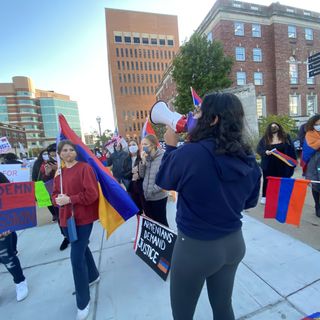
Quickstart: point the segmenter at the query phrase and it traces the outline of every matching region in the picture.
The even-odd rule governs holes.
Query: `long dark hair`
[[[305,126],[305,132],[314,130],[314,126],[317,121],[320,120],[320,114],[315,114],[317,115],[312,116],[307,122]]]
[[[195,142],[212,137],[215,143],[215,153],[220,154],[225,154],[235,156],[241,156],[252,153],[251,147],[244,140],[244,136],[243,132],[244,128],[244,112],[241,102],[237,96],[231,93],[211,93],[206,95],[201,106],[202,115],[198,120],[196,127],[192,131],[189,137],[190,142]],[[218,123],[213,124],[216,118]]]
[[[266,128],[266,130],[264,136],[265,141],[267,145],[270,145],[272,142],[273,135],[272,130],[272,125],[277,125],[279,129],[279,131],[277,132],[279,140],[284,143],[286,142],[290,142],[288,141],[288,137],[282,126],[279,123],[275,122],[271,122]]]

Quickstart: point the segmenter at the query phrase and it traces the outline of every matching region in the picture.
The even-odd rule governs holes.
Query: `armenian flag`
[[[98,184],[99,192],[99,218],[102,225],[107,233],[108,238],[120,225],[133,216],[138,213],[139,210],[134,203],[128,194],[113,177],[109,171],[95,156],[74,132],[69,126],[64,116],[60,114],[59,119],[61,134],[60,140],[64,140],[67,139],[73,142],[77,147],[78,156],[77,160],[85,162],[89,164],[95,172]]]
[[[272,155],[276,156],[279,159],[285,163],[289,166],[292,167],[296,167],[297,165],[297,160],[279,151],[275,148],[271,150]]]
[[[195,91],[192,87],[190,87],[191,91],[192,99],[193,99],[193,103],[196,108],[200,108],[202,103],[202,100]]]
[[[289,178],[271,177],[267,177],[268,181],[266,196],[266,204],[264,214],[264,218],[273,218],[277,220],[282,223],[286,223],[291,224],[298,226],[300,225],[301,216],[304,203],[306,195],[307,187],[310,182],[310,180],[295,179]]]
[[[146,121],[142,129],[141,134],[141,139],[142,139],[146,136],[150,134],[156,136],[156,134],[149,120],[149,116],[148,118],[147,116]]]
[[[302,319],[303,320],[310,320],[308,319],[312,320],[310,319],[316,320],[320,320],[320,312],[316,312],[316,313],[310,315]]]
[[[302,153],[301,158],[300,164],[304,172],[306,171],[307,165],[312,156],[320,149],[320,133],[315,130],[311,131],[307,131],[303,145]]]

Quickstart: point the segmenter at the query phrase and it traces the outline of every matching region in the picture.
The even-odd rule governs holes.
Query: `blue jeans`
[[[81,310],[85,308],[89,304],[90,298],[89,283],[95,280],[99,275],[99,273],[96,266],[91,252],[88,246],[89,242],[89,238],[92,231],[93,223],[85,225],[77,226],[76,228],[77,230],[78,240],[74,242],[71,242],[71,253],[70,255],[73,273],[74,282],[75,286],[77,307]],[[63,231],[66,237],[69,239],[68,234],[68,230],[64,226]]]
[[[13,232],[7,236],[0,238],[0,262],[4,264],[6,268],[11,274],[13,277],[14,283],[18,284],[19,283],[25,280],[19,259],[16,257],[13,246],[16,245],[14,236]]]

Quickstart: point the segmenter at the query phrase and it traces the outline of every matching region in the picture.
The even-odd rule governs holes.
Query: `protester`
[[[164,152],[162,149],[158,148],[159,143],[155,135],[147,135],[142,139],[141,144],[143,150],[141,154],[141,166],[139,166],[139,176],[144,179],[143,182],[143,187],[144,195],[146,200],[145,205],[145,214],[152,219],[168,227],[168,224],[166,214],[166,208],[168,196],[168,192],[164,190],[156,184],[155,180],[159,169]]]
[[[41,166],[44,161],[48,160],[48,153],[46,149],[43,149],[39,154],[33,165],[32,170],[32,181],[37,181],[41,180],[41,174],[40,170]]]
[[[22,164],[22,161],[19,161],[17,155],[13,153],[8,153],[4,155],[4,163],[7,164]]]
[[[177,214],[176,220],[178,229],[178,234],[174,249],[171,265],[171,273],[170,288],[172,312],[174,320],[189,320],[193,319],[195,308],[205,281],[211,306],[215,320],[235,320],[232,304],[232,294],[236,270],[245,253],[245,245],[242,234],[241,225],[242,211],[255,206],[258,200],[261,174],[250,147],[244,140],[243,134],[244,120],[244,112],[240,100],[234,95],[230,93],[211,93],[204,97],[201,109],[202,113],[189,137],[190,141],[177,149],[178,137],[169,127],[165,135],[166,149],[156,181],[157,185],[168,190],[178,191]]]
[[[9,273],[13,276],[14,283],[16,284],[16,298],[18,302],[26,298],[28,294],[28,286],[21,267],[20,262],[16,254],[17,237],[15,232],[10,232],[6,232],[0,233],[0,262],[4,264]],[[9,181],[4,174],[0,172],[0,183],[9,183]]]
[[[130,180],[126,179],[125,176],[124,167],[124,163],[129,156],[129,154],[123,150],[122,145],[120,142],[116,142],[115,144],[114,142],[114,151],[107,160],[107,166],[112,166],[112,171],[113,175],[118,182],[123,184],[126,188],[127,189],[130,182]]]
[[[83,162],[76,161],[77,154],[75,145],[69,139],[59,142],[58,153],[65,166],[62,170],[61,174],[57,176],[54,181],[54,188],[52,197],[55,204],[60,207],[60,223],[66,236],[70,239],[70,231],[67,227],[67,221],[73,214],[75,219],[77,238],[79,239],[71,243],[71,262],[76,294],[77,310],[77,320],[82,320],[88,318],[90,303],[90,296],[89,285],[99,281],[100,277],[91,252],[88,246],[91,233],[94,221],[98,219],[98,209],[99,197],[98,186],[95,174],[89,165]],[[62,181],[62,191],[60,185],[60,178]]]
[[[143,191],[143,179],[139,175],[139,166],[142,160],[140,155],[139,146],[135,140],[131,140],[129,143],[129,153],[130,157],[125,160],[124,167],[124,171],[127,172],[126,177],[130,182],[127,190],[133,200],[139,209],[139,214],[143,213],[145,206],[145,199]]]
[[[310,154],[309,161],[305,164],[307,164],[305,172],[305,178],[311,180],[320,181],[320,174],[319,170],[320,166],[320,113],[310,118],[306,124],[305,129],[306,129],[306,133],[305,137],[309,144],[304,144],[302,154]],[[317,217],[320,217],[320,183],[312,183],[312,195],[314,200],[315,206],[315,213]]]
[[[294,172],[294,168],[289,166],[281,160],[276,157],[272,155],[271,150],[276,149],[282,153],[287,155],[294,159],[297,159],[295,150],[294,145],[289,135],[284,130],[280,124],[275,122],[271,122],[267,127],[264,135],[259,142],[257,148],[257,152],[261,158],[261,166],[263,174],[263,184],[262,193],[261,204],[266,204],[267,176],[282,177],[291,177]]]

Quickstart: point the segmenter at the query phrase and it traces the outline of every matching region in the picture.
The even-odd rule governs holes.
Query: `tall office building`
[[[48,91],[36,89],[31,79],[27,77],[18,76],[12,78],[12,83],[0,83],[0,122],[10,124],[16,125],[25,129],[27,141],[27,145],[28,149],[45,147],[49,144],[55,142],[58,131],[58,113],[64,114],[73,130],[81,137],[80,122],[77,103],[70,100],[69,96],[60,94],[53,91]]]
[[[107,41],[109,74],[115,125],[118,129],[120,135],[129,139],[134,138],[139,139],[141,130],[151,107],[156,101],[156,88],[160,83],[163,75],[168,66],[179,49],[179,41],[177,16],[160,14],[119,10],[106,8],[106,19]]]

